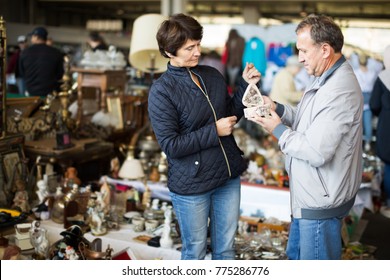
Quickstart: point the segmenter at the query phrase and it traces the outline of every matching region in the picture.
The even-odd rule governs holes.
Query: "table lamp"
[[[161,23],[168,18],[159,14],[146,14],[139,17],[134,21],[130,46],[129,60],[131,65],[135,68],[144,72],[150,73],[151,81],[152,82],[155,73],[160,73],[166,71],[167,64],[168,60],[160,54],[156,38],[156,34]]]
[[[121,167],[118,174],[119,177],[124,179],[135,180],[144,179],[145,177],[144,169],[140,160],[135,158],[134,153],[139,137],[139,136],[142,131],[142,129],[138,131],[132,136],[129,146],[125,146],[125,149],[127,149],[127,153],[126,158]],[[123,148],[121,145],[120,149],[122,150]]]
[[[134,155],[134,151],[135,147],[130,145],[128,148],[126,158],[121,167],[119,171],[118,176],[121,178],[132,180],[135,180],[144,178],[145,176],[142,165],[140,160],[135,158]]]

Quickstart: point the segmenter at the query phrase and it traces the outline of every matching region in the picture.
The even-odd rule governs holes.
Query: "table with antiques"
[[[83,88],[87,87],[96,88],[96,102],[98,102],[97,107],[103,111],[107,109],[107,101],[108,91],[113,89],[119,91],[119,96],[123,96],[127,82],[126,71],[124,70],[91,69],[79,68],[72,68],[71,71],[77,73],[78,93],[78,121],[81,121],[82,116],[83,98]]]
[[[93,138],[79,139],[72,139],[72,147],[65,149],[56,149],[56,140],[53,138],[48,138],[46,139],[41,139],[37,141],[25,141],[24,149],[26,157],[34,162],[39,155],[41,158],[41,162],[49,162],[60,166],[62,172],[65,172],[66,168],[70,166],[76,167],[79,171],[79,176],[83,181],[94,180],[99,178],[91,178],[91,176],[97,176],[97,174],[103,174],[109,170],[109,163],[110,159],[113,155],[113,144],[109,142],[104,141]],[[91,175],[83,174],[83,170],[82,166],[97,164],[96,168]]]
[[[242,182],[241,191],[241,215],[245,216],[274,217],[282,221],[290,221],[289,192],[287,188],[282,188]],[[142,193],[145,189],[145,185],[142,181],[137,181],[118,179],[114,179],[104,175],[100,180],[102,182],[107,179],[107,183],[115,185],[117,188],[132,187]],[[167,201],[171,201],[169,191],[165,183],[157,182],[159,183],[148,182],[148,186],[150,189],[152,198],[158,198]]]
[[[181,252],[175,248],[166,248],[149,246],[145,243],[134,239],[138,236],[151,236],[146,231],[136,232],[133,229],[134,225],[130,224],[121,224],[119,230],[110,230],[106,235],[98,236],[102,241],[102,248],[105,248],[109,245],[113,250],[113,256],[124,250],[129,250],[128,254],[132,256],[134,259],[145,260],[161,259],[166,260],[175,260],[180,259]],[[42,221],[41,226],[48,230],[48,236],[50,244],[53,244],[62,237],[60,233],[64,231],[63,225],[58,224],[50,220]],[[94,240],[97,236],[92,235],[90,231],[84,234],[85,238],[90,241]]]

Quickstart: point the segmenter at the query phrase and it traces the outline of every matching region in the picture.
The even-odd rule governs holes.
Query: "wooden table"
[[[83,139],[72,139],[73,147],[67,149],[59,150],[55,149],[56,145],[56,141],[53,137],[46,139],[41,139],[37,141],[25,141],[24,149],[26,157],[30,159],[30,162],[34,162],[38,156],[41,156],[41,162],[45,163],[49,162],[60,166],[61,168],[60,172],[65,172],[66,168],[73,165],[78,171],[78,176],[82,181],[86,181],[99,179],[99,175],[109,171],[110,164],[110,160],[113,155],[113,144],[93,138]],[[93,168],[90,173],[87,170]]]
[[[83,114],[82,106],[83,102],[83,87],[91,87],[97,89],[96,96],[97,96],[96,100],[98,103],[98,108],[101,110],[106,111],[107,107],[107,94],[110,89],[117,89],[119,92],[119,96],[123,96],[127,82],[126,71],[124,70],[115,70],[95,69],[73,68],[72,67],[71,72],[76,72],[78,75],[77,79],[78,85],[78,105],[77,120],[81,122]]]

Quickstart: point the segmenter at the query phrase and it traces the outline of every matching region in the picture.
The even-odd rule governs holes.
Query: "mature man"
[[[272,109],[270,118],[256,116],[252,120],[261,125],[277,138],[281,150],[286,156],[286,169],[290,178],[290,185],[292,220],[286,253],[289,259],[341,259],[341,231],[342,219],[352,207],[361,182],[362,170],[362,116],[363,100],[361,90],[352,68],[341,53],[344,39],[340,28],[327,16],[309,15],[296,28],[299,59],[312,79],[297,107],[289,105],[276,104],[266,97],[266,102],[271,104]]]
[[[46,44],[48,33],[44,27],[36,27],[31,34],[31,46],[22,52],[20,59],[20,72],[25,81],[26,89],[29,96],[46,96],[54,91],[59,91],[60,81],[64,73],[63,58],[63,54],[57,49]]]

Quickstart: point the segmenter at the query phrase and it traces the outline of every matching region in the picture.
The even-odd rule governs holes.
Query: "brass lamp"
[[[138,131],[132,136],[130,144],[126,147],[127,146],[121,146],[120,149],[123,150],[124,148],[127,149],[127,153],[126,158],[121,167],[118,174],[119,177],[124,179],[135,180],[142,179],[146,176],[145,175],[142,164],[140,160],[135,158],[134,153],[135,148],[137,144],[139,136],[141,132],[142,131]]]
[[[160,73],[166,71],[166,68],[168,60],[160,54],[156,38],[157,31],[160,25],[166,18],[165,16],[158,14],[146,14],[139,17],[134,21],[130,46],[129,60],[131,65],[135,68],[144,72],[149,73],[153,82],[153,77],[155,73]]]
[[[118,176],[125,179],[134,180],[140,179],[144,177],[145,176],[142,165],[140,160],[135,158],[134,155],[134,146],[128,146],[127,156],[120,169],[119,172]]]

